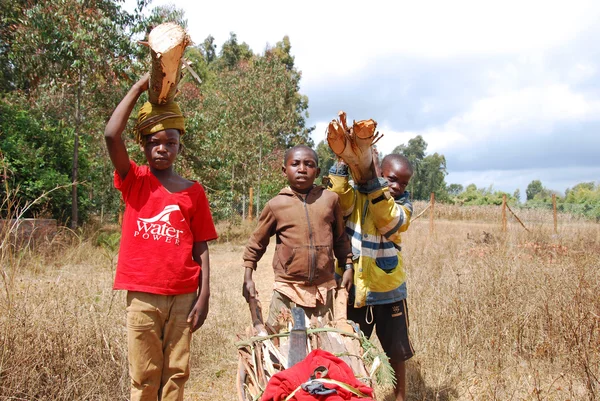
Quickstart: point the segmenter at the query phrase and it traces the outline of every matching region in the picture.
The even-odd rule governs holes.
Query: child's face
[[[320,173],[320,169],[317,165],[317,162],[312,151],[308,149],[301,148],[290,153],[282,169],[283,174],[285,175],[292,190],[301,193],[308,193],[312,187],[315,179]]]
[[[402,164],[395,162],[385,163],[382,167],[382,175],[388,182],[390,194],[395,198],[401,196],[405,191],[407,187],[412,176],[411,170],[406,166]]]
[[[178,130],[174,129],[167,129],[146,136],[143,148],[146,158],[150,167],[159,170],[164,170],[170,168],[173,164],[179,152],[180,146],[180,134]]]

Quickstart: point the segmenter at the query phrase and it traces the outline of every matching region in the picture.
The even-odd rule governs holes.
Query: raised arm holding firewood
[[[352,127],[347,126],[345,113],[339,112],[339,120],[334,120],[329,124],[327,139],[332,150],[341,160],[334,164],[329,172],[330,189],[339,195],[340,203],[346,219],[346,232],[353,242],[354,285],[351,289],[348,304],[348,318],[359,324],[362,330],[368,338],[374,329],[394,369],[397,384],[395,390],[396,400],[404,400],[406,395],[405,374],[405,361],[413,356],[413,352],[408,333],[408,321],[406,277],[402,261],[400,233],[408,229],[412,212],[412,207],[406,188],[413,172],[409,161],[404,156],[395,154],[387,155],[383,160],[379,171],[378,154],[372,145],[381,137],[375,130],[377,123],[373,120],[365,120],[353,123]],[[355,183],[349,182],[349,171]]]

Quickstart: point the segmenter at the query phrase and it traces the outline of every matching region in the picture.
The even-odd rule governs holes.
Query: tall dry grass
[[[408,272],[411,335],[417,355],[408,363],[409,400],[597,400],[600,396],[600,225],[582,222],[561,222],[558,235],[553,235],[551,219],[523,218],[531,233],[511,222],[508,233],[500,233],[499,208],[476,221],[436,220],[434,233],[430,235],[427,215],[415,222],[404,236],[403,253]],[[13,249],[2,252],[2,284],[0,302],[0,399],[49,400],[111,400],[128,398],[124,293],[111,291],[116,252],[109,241],[98,247],[96,231],[84,235],[66,232],[44,248]],[[211,244],[212,293],[210,315],[204,327],[193,337],[192,374],[186,389],[186,400],[236,400],[235,381],[237,358],[234,343],[251,321],[241,293],[243,243]],[[270,246],[255,276],[265,311],[268,305],[272,281]],[[230,226],[230,236],[240,242],[247,234],[247,227]],[[390,394],[380,393],[378,399],[384,400]]]
[[[423,221],[412,227],[405,244],[405,259],[409,272],[409,301],[413,322],[412,333],[418,355],[412,363],[414,399],[429,399],[433,394],[442,399],[471,399],[592,400],[600,397],[600,297],[600,225],[584,223],[562,226],[558,236],[552,235],[552,226],[535,228],[530,234],[518,226],[512,226],[508,233],[501,233],[497,225],[486,227],[460,222],[436,222],[434,235],[430,235],[428,225]]]
[[[123,317],[123,294],[112,292],[112,262],[103,250],[69,232],[62,232],[53,242],[42,249],[38,247],[17,249],[8,257],[2,259],[3,288],[0,303],[0,399],[31,400],[77,400],[124,399],[123,394],[128,385]]]

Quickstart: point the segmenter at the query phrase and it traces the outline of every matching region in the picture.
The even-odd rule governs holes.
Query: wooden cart
[[[323,323],[315,320],[309,321],[301,308],[292,308],[293,327],[274,333],[267,333],[262,321],[260,304],[255,299],[250,305],[253,324],[247,329],[246,336],[236,343],[239,358],[236,385],[240,401],[255,401],[259,400],[272,376],[302,360],[313,349],[325,350],[342,359],[352,370],[355,377],[363,383],[371,387],[376,383],[385,385],[393,379],[393,372],[385,354],[366,339],[356,324],[346,319],[346,307],[347,293],[343,290],[336,290],[334,309],[335,320]]]

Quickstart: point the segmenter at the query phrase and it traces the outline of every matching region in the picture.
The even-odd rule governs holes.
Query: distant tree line
[[[407,144],[402,144],[393,149],[392,153],[398,153],[406,155],[413,165],[414,173],[408,188],[413,199],[420,200],[429,200],[431,192],[435,194],[436,201],[462,205],[501,205],[505,196],[509,205],[527,208],[552,208],[552,195],[556,195],[557,207],[559,211],[576,214],[600,221],[600,185],[593,182],[580,183],[571,188],[566,190],[564,195],[556,191],[545,188],[540,180],[533,180],[526,188],[526,200],[522,202],[520,190],[516,189],[512,194],[507,192],[494,189],[493,186],[479,188],[474,184],[464,186],[456,183],[446,184],[445,179],[446,173],[446,161],[444,156],[438,153],[426,154],[427,143],[420,135],[409,140]],[[322,175],[326,175],[328,170],[335,160],[335,156],[328,147],[326,141],[321,141],[316,148],[322,167]]]
[[[593,182],[586,182],[580,183],[571,188],[566,189],[564,196],[556,191],[545,188],[539,180],[534,180],[528,186],[526,190],[527,200],[525,206],[533,208],[552,208],[552,195],[556,195],[557,209],[560,211],[584,216],[600,222],[600,185]]]
[[[540,180],[532,180],[526,188],[526,202],[521,201],[519,188],[512,194],[501,191],[495,190],[491,186],[487,188],[477,188],[475,184],[471,184],[464,188],[459,184],[450,184],[447,188],[450,197],[449,201],[456,204],[465,205],[501,205],[505,195],[509,204],[525,208],[539,208],[552,209],[552,196],[555,195],[558,211],[570,213],[600,221],[600,185],[593,182],[580,183],[566,190],[564,195],[556,191],[545,188]]]

